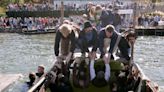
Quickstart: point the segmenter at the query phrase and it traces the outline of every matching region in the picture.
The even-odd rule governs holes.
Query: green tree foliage
[[[24,0],[0,0],[0,7],[4,7],[4,8],[10,3],[17,3],[24,2]],[[25,1],[29,1],[31,0],[27,0]]]
[[[161,0],[152,0],[152,4],[153,3],[161,2]]]
[[[0,7],[6,7],[10,2],[10,0],[0,0]]]

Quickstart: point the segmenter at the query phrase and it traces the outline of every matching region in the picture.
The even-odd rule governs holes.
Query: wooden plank
[[[19,74],[0,74],[0,92],[2,92],[6,89],[13,83],[17,80],[23,75]]]

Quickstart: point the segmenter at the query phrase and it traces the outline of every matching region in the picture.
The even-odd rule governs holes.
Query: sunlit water
[[[30,71],[36,72],[37,70],[37,66],[41,64],[45,65],[47,71],[53,64],[54,56],[53,51],[54,53],[53,47],[55,34],[47,35],[33,35],[33,36],[14,34],[0,34],[0,74],[5,73],[7,73],[12,74],[10,73],[16,74],[21,73],[24,77],[19,81],[21,82],[16,82],[16,87],[14,84],[15,88],[11,87],[9,91],[6,92],[19,92],[19,88],[21,87],[17,87],[17,85],[19,86],[28,78],[26,78]]]
[[[37,35],[29,35],[9,34],[0,34],[0,73],[11,73],[15,74],[20,73],[24,75],[25,76],[27,76],[29,72],[34,71],[32,72],[36,72],[37,68],[38,65],[43,64],[46,66],[46,70],[48,70],[52,65],[54,61],[54,50],[53,48],[54,44],[54,40],[55,34]],[[152,80],[159,84],[161,88],[163,85],[164,87],[164,72],[163,74],[164,68],[164,37],[139,37],[136,42],[135,46],[134,57],[135,62],[137,62],[143,70],[146,75]],[[19,86],[27,79],[23,77],[20,81],[15,83],[7,92],[20,92],[18,91],[20,87],[16,87],[16,86],[15,85]],[[15,87],[17,88],[16,90]],[[163,92],[164,92],[164,91],[160,91]]]
[[[137,62],[140,66],[144,72],[150,79],[154,81],[159,85],[160,85],[161,91],[159,92],[164,92],[164,37],[160,37],[156,36],[152,37],[151,36],[147,37],[139,37],[136,42],[135,47],[134,58],[135,62]]]

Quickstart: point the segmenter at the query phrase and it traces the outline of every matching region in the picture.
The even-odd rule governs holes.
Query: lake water
[[[20,73],[24,75],[25,76],[27,76],[29,72],[33,71],[36,72],[37,70],[37,66],[41,64],[45,65],[47,70],[51,67],[54,61],[53,61],[55,57],[54,55],[54,51],[53,46],[54,48],[54,42],[55,34],[37,35],[29,35],[9,34],[1,33],[0,36],[0,73],[10,73],[15,74]],[[138,37],[138,38],[135,45],[134,57],[134,61],[138,63],[148,77],[160,85],[161,89],[163,88],[164,89],[164,72],[163,74],[164,68],[164,37],[159,37],[155,36],[153,37]],[[19,92],[15,90],[14,85],[13,86],[6,92]],[[25,81],[25,78],[22,78],[19,83],[15,83],[17,86],[21,82]],[[164,92],[164,90],[163,91],[160,92]]]

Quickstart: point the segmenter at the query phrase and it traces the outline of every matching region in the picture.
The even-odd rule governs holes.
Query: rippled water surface
[[[36,71],[37,67],[39,64],[43,64],[47,67],[51,65],[52,64],[53,56],[53,50],[54,38],[54,34],[50,35],[33,35],[33,36],[14,34],[0,34],[0,60],[1,58],[0,65],[0,73],[19,73],[26,74],[30,71]]]
[[[164,92],[164,37],[160,37],[156,36],[152,37],[148,36],[150,37],[139,37],[136,42],[135,47],[134,59],[140,66],[146,75],[152,80],[159,84],[161,88],[161,92]]]
[[[30,71],[36,71],[38,65],[43,64],[46,66],[46,70],[48,70],[50,66],[51,67],[53,63],[54,53],[53,47],[55,34],[37,35],[28,35],[10,34],[6,34],[2,33],[4,34],[0,34],[0,73],[11,73],[15,74],[16,73],[20,73],[26,76]],[[151,79],[156,82],[162,87],[164,86],[164,46],[164,37],[138,37],[138,38],[135,45],[134,58],[135,62],[137,62],[143,70],[146,75]],[[11,92],[15,92],[17,91],[13,91],[13,89],[8,90]],[[164,91],[160,91],[163,92],[164,92]]]

